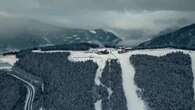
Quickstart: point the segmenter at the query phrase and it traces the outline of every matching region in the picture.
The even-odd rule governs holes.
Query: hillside
[[[66,44],[66,45],[70,44],[79,43],[88,43],[98,45],[101,47],[108,46],[117,46],[117,44],[122,40],[112,33],[101,29],[90,30],[82,29],[76,29],[60,27],[48,24],[47,24],[33,20],[22,20],[24,21],[18,20],[14,21],[11,19],[6,20],[11,22],[10,24],[3,24],[2,22],[2,26],[7,26],[5,27],[1,27],[0,25],[0,29],[4,29],[0,31],[0,52],[11,51],[16,50],[27,49],[31,48],[47,46],[58,45]],[[13,22],[16,22],[18,27],[16,27],[14,23]]]
[[[194,24],[187,26],[173,32],[171,32],[167,34],[159,36],[156,37],[150,40],[140,44],[141,45],[136,46],[135,49],[144,49],[161,48],[165,48],[169,47],[174,48],[186,49],[190,49],[194,50],[195,48],[195,24]]]
[[[195,74],[195,51],[190,51],[175,49],[162,49],[140,50],[129,51],[125,53],[120,53],[121,50],[113,49],[104,49],[96,49],[80,51],[62,50],[49,50],[45,51],[41,50],[36,50],[25,52],[17,58],[14,57],[15,55],[2,56],[0,60],[4,63],[10,63],[12,68],[7,72],[24,84],[25,84],[28,91],[25,103],[27,107],[32,107],[36,110],[42,109],[63,110],[61,109],[70,110],[148,110],[192,110],[194,107],[194,95],[195,87],[193,78]],[[2,82],[3,88],[4,88],[8,85]],[[106,50],[110,53],[100,53],[105,50]],[[8,97],[10,100],[15,97]],[[8,60],[7,58],[12,58],[12,60]],[[5,102],[3,98],[1,102]],[[24,105],[16,105],[21,107]],[[0,95],[4,94],[3,91]],[[31,108],[26,110],[32,110]]]
[[[0,108],[5,108],[5,110],[21,110],[22,107],[25,110],[105,110],[195,110],[195,104],[194,96],[195,92],[195,56],[194,45],[195,25],[191,25],[168,34],[162,35],[140,45],[134,49],[98,48],[104,46],[111,47],[115,47],[115,45],[107,44],[105,39],[98,39],[98,41],[88,42],[88,40],[93,41],[89,35],[92,34],[100,36],[114,35],[111,33],[100,30],[95,30],[91,31],[85,30],[68,30],[67,33],[71,36],[66,44],[54,45],[42,47],[36,47],[15,52],[4,54],[0,56],[0,87],[1,85],[0,96],[7,97],[0,99]],[[112,39],[106,39],[109,41],[116,41]],[[74,39],[82,37],[82,39]]]

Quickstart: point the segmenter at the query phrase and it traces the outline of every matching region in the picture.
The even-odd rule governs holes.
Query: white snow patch
[[[94,30],[89,31],[93,34],[94,34],[98,33]]]
[[[11,66],[7,66],[3,67],[0,67],[0,70],[8,70],[12,68]]]
[[[73,37],[77,37],[79,35],[76,34],[74,35],[73,36]]]
[[[13,66],[18,60],[16,57],[16,55],[8,55],[4,56],[0,56],[0,62],[7,63]]]
[[[195,94],[195,52],[193,51],[194,52],[190,52],[191,57],[192,69],[194,78],[193,82],[193,86],[194,92]],[[194,99],[195,101],[195,97],[194,95]]]
[[[130,56],[129,54],[124,54],[122,55],[119,56],[120,65],[121,63],[122,73],[123,86],[124,92],[126,97],[128,110],[146,110],[146,109],[144,102],[140,99],[142,98],[139,98],[136,91],[138,90],[138,89],[134,81],[135,70],[134,69],[132,65],[129,60]]]
[[[179,52],[187,53],[186,52],[188,51],[177,49],[172,49],[166,48],[164,49],[152,49],[138,50],[130,51],[131,54],[138,55],[146,55],[155,56],[159,57],[164,56],[170,53]]]
[[[46,110],[42,107],[41,106],[39,110]]]
[[[107,88],[108,94],[109,95],[108,98],[110,99],[111,96],[113,92],[111,88]]]
[[[95,105],[95,110],[102,110],[102,100],[100,100],[96,102]]]

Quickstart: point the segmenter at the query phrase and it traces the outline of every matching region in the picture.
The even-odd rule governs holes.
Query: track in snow
[[[128,110],[133,110],[131,109],[138,110],[146,110],[145,107],[144,102],[138,96],[136,92],[138,89],[135,84],[134,81],[134,75],[135,73],[133,67],[130,63],[130,55],[129,53],[125,54],[118,54],[118,52],[112,49],[111,49],[109,55],[98,55],[98,54],[82,52],[83,51],[78,52],[72,51],[69,57],[69,60],[75,62],[81,61],[85,62],[86,61],[91,60],[98,65],[95,81],[97,85],[101,85],[101,83],[99,79],[101,78],[103,70],[106,65],[106,62],[112,59],[117,59],[121,66],[122,72],[122,76],[124,92],[126,97]],[[101,100],[100,100],[96,102],[95,105],[96,110],[102,110],[102,107]],[[111,88],[107,88],[108,92],[111,93],[113,92],[109,89]],[[103,84],[102,86],[104,86]]]
[[[154,49],[136,50],[130,51],[126,53],[120,54],[118,54],[118,51],[114,49],[108,49],[110,52],[110,54],[106,55],[99,55],[95,53],[90,53],[87,51],[45,51],[35,50],[32,52],[39,53],[52,53],[65,52],[69,52],[72,54],[69,56],[69,60],[74,62],[81,61],[85,62],[86,61],[91,60],[96,63],[99,67],[97,70],[95,81],[95,82],[97,85],[101,85],[101,83],[99,79],[106,64],[106,60],[107,61],[111,59],[117,59],[121,65],[122,70],[123,86],[124,92],[126,97],[128,110],[147,110],[147,105],[145,105],[144,101],[139,98],[136,92],[136,91],[140,89],[135,85],[134,79],[135,71],[131,63],[129,58],[133,55],[147,55],[156,56],[158,57],[166,55],[170,53],[177,52],[182,52],[191,56],[192,66],[192,68],[194,76],[195,76],[195,51],[186,50],[176,49],[172,49],[167,48],[163,49]],[[95,103],[96,110],[101,110],[101,100]],[[193,84],[194,90],[195,92],[195,79]],[[97,51],[99,50],[94,50]]]

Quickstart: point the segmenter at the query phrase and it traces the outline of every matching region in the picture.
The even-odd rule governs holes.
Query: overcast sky
[[[39,20],[45,22],[49,22],[49,23],[68,27],[68,26],[72,27],[85,28],[97,28],[112,29],[128,31],[131,30],[141,30],[147,32],[148,34],[155,33],[155,34],[167,28],[182,26],[193,23],[195,23],[195,0],[0,0],[0,17],[12,17],[27,18],[31,18]]]

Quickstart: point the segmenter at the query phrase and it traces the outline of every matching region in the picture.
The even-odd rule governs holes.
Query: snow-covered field
[[[18,60],[15,55],[8,55],[4,56],[0,55],[0,69],[11,69],[12,67]]]
[[[100,81],[104,67],[106,66],[106,62],[113,59],[117,59],[121,66],[122,70],[122,74],[123,86],[124,92],[126,97],[128,110],[147,110],[147,106],[145,102],[139,97],[138,96],[136,91],[139,90],[134,81],[135,70],[134,69],[129,59],[132,55],[144,55],[159,56],[157,57],[163,56],[170,53],[177,52],[182,52],[191,56],[192,64],[192,69],[195,77],[195,51],[184,50],[176,49],[172,49],[166,48],[164,49],[154,49],[136,50],[128,51],[128,52],[120,54],[119,55],[118,50],[114,49],[106,49],[108,52],[109,50],[109,54],[97,54],[98,50],[99,51],[105,50],[104,49],[93,49],[89,51],[45,51],[35,50],[32,52],[39,53],[47,53],[66,52],[70,52],[69,60],[75,62],[84,62],[90,60],[97,64],[98,66],[97,73],[96,71],[95,83],[98,85],[102,85]],[[101,100],[100,100],[96,102],[95,105],[96,110],[102,110],[101,105]],[[107,88],[107,89],[111,96],[112,90],[109,88]],[[195,90],[195,79],[194,81],[194,92]]]
[[[15,55],[8,55],[4,56],[0,56],[0,62],[7,63],[11,64],[9,65],[14,65],[18,59],[17,59]]]

